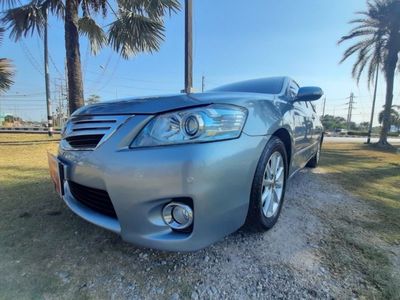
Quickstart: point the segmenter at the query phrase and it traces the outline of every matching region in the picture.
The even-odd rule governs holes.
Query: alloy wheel
[[[280,152],[277,151],[272,154],[268,160],[264,173],[262,188],[261,199],[261,204],[263,213],[265,217],[269,218],[273,216],[277,213],[282,196],[283,192],[284,183],[285,177],[285,170],[283,158]]]

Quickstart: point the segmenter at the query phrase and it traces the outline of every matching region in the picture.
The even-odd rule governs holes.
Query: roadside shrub
[[[364,131],[348,131],[347,134],[351,136],[368,136],[368,132]]]
[[[399,133],[391,132],[390,133],[389,131],[388,136],[393,137],[399,137],[400,136]]]

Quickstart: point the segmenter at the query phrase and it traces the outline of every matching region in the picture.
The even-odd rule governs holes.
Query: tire
[[[318,166],[320,158],[321,146],[321,142],[319,142],[318,145],[317,151],[314,156],[310,159],[306,165],[306,167],[311,168],[316,168]]]
[[[271,229],[275,224],[279,217],[285,193],[288,168],[287,156],[285,146],[281,140],[276,137],[272,137],[265,147],[259,161],[253,180],[248,213],[246,220],[246,227],[252,230],[259,231],[265,231]],[[279,168],[272,165],[274,161]]]

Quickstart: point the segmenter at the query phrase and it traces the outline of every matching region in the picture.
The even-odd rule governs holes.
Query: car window
[[[283,77],[270,77],[272,78],[267,78],[251,80],[239,82],[218,87],[211,91],[222,91],[241,92],[260,93],[275,94],[279,94],[282,90],[285,78]]]
[[[298,93],[299,87],[297,83],[293,81],[290,81],[289,88],[288,92],[290,97],[294,99],[296,97]]]
[[[305,101],[297,101],[293,104],[296,106],[300,108],[305,112],[309,111],[308,110],[308,106],[307,108]]]

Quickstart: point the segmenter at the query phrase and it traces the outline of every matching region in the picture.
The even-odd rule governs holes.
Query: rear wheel
[[[272,137],[266,146],[259,161],[253,181],[248,214],[246,222],[250,228],[258,230],[267,230],[273,227],[279,217],[285,193],[287,173],[287,156],[284,144],[278,137]]]

